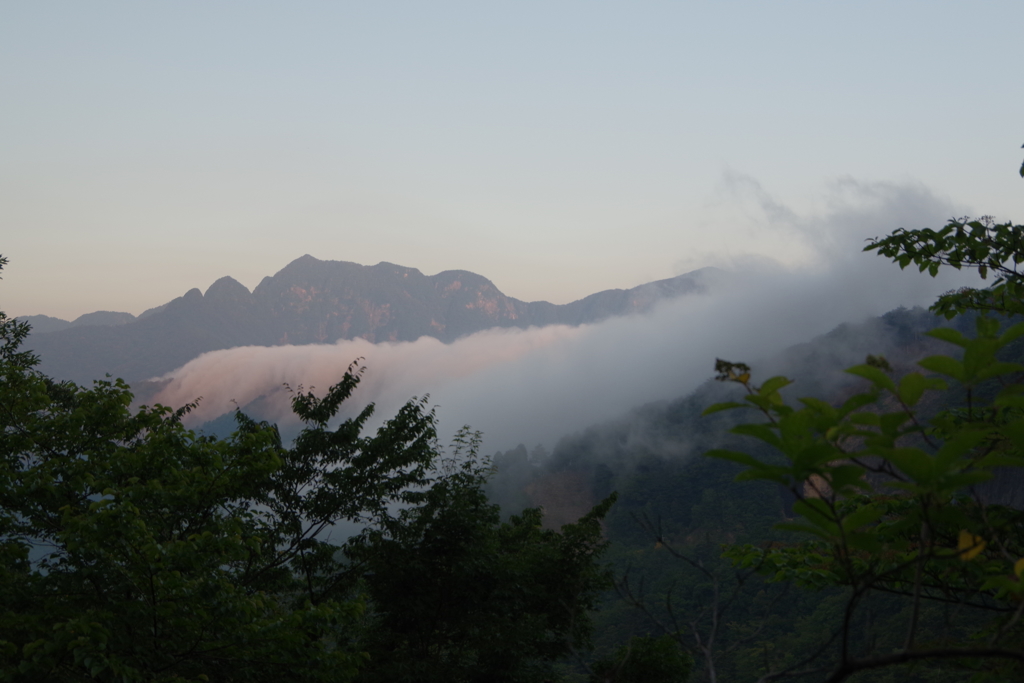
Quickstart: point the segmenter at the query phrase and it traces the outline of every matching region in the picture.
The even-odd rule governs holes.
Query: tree
[[[594,665],[591,679],[592,683],[684,683],[689,676],[692,665],[692,661],[688,655],[670,635],[665,635],[659,638],[648,637],[635,637],[618,649],[612,658],[599,661]]]
[[[237,414],[238,430],[226,440],[186,430],[181,420],[196,404],[173,410],[160,406],[131,409],[132,393],[121,380],[97,382],[90,388],[57,382],[34,370],[39,359],[21,348],[29,327],[0,314],[0,680],[19,681],[271,681],[351,681],[361,672],[372,680],[390,663],[379,643],[400,641],[411,631],[427,635],[433,626],[423,609],[431,600],[450,613],[449,636],[457,637],[462,619],[473,625],[475,659],[460,664],[464,673],[493,668],[491,653],[504,647],[508,664],[547,662],[587,639],[586,613],[603,581],[597,561],[602,545],[598,521],[610,502],[561,534],[539,530],[539,511],[526,511],[521,521],[497,526],[482,493],[483,472],[471,458],[461,470],[442,467],[433,414],[424,401],[412,400],[371,436],[361,434],[374,406],[332,428],[340,408],[358,385],[363,369],[352,366],[322,398],[299,389],[291,405],[305,426],[290,449],[284,446],[275,427]],[[452,587],[464,591],[450,605],[433,583],[447,572],[465,582]],[[367,529],[355,539],[331,538],[332,527],[342,521],[362,522]],[[452,543],[443,536],[461,525],[477,536]],[[468,582],[482,576],[492,582],[487,594]],[[401,600],[387,590],[406,580]],[[479,511],[483,519],[459,519],[458,514]],[[498,619],[500,609],[515,610],[513,618]],[[399,577],[404,566],[423,572]],[[406,608],[414,619],[401,621]]]
[[[371,658],[380,663],[369,668],[362,680],[396,682],[539,682],[553,679],[553,663],[589,645],[591,611],[601,593],[611,585],[609,572],[595,562],[607,544],[603,539],[600,523],[614,500],[614,495],[595,507],[586,517],[557,531],[542,529],[540,508],[528,509],[502,523],[498,505],[489,502],[484,491],[488,464],[477,457],[478,438],[466,430],[457,439],[459,449],[442,463],[446,476],[424,493],[421,501],[360,540],[348,553],[365,567],[372,614],[367,642]]]
[[[644,579],[636,580],[628,569],[617,579],[616,588],[620,597],[640,612],[678,648],[691,648],[700,656],[704,678],[711,683],[716,683],[721,675],[720,664],[723,660],[737,660],[737,652],[763,636],[770,617],[787,594],[785,586],[766,586],[759,575],[760,566],[733,567],[731,562],[720,557],[721,547],[718,543],[689,544],[683,549],[668,538],[659,524],[644,515],[635,520],[646,535],[653,540],[656,549],[677,562],[673,583],[663,595],[649,596]],[[744,631],[727,639],[726,630]],[[743,628],[735,629],[737,622],[744,623]]]
[[[755,385],[748,365],[717,361],[718,380],[741,385],[744,400],[715,404],[706,413],[743,408],[756,410],[765,421],[738,425],[732,432],[756,439],[775,453],[766,457],[733,450],[715,450],[708,454],[743,466],[739,479],[767,480],[787,487],[796,499],[793,519],[777,526],[804,539],[794,543],[729,547],[725,553],[734,563],[810,589],[841,588],[846,594],[838,625],[814,655],[798,662],[783,656],[765,664],[762,681],[806,673],[825,673],[827,681],[842,681],[859,672],[913,663],[935,663],[998,681],[1021,676],[1024,661],[1024,512],[989,501],[978,486],[996,476],[1010,476],[1024,468],[1024,369],[1015,343],[1024,336],[1024,323],[1008,324],[985,314],[1018,315],[1024,311],[1024,276],[1016,268],[1024,259],[1024,225],[957,218],[939,230],[899,230],[867,246],[905,267],[913,263],[934,277],[943,266],[976,268],[983,277],[997,275],[989,288],[960,290],[942,295],[932,309],[951,318],[968,312],[976,316],[974,337],[940,326],[928,334],[957,348],[956,354],[927,357],[918,363],[922,371],[897,377],[884,358],[869,356],[866,362],[846,371],[864,380],[866,389],[835,405],[811,397],[789,406],[780,392],[791,382],[778,376]],[[903,628],[894,641],[872,642],[866,606],[881,596]]]
[[[340,519],[381,519],[389,504],[403,503],[413,486],[425,483],[425,470],[433,456],[433,416],[418,403],[409,404],[371,438],[358,436],[370,410],[330,431],[325,423],[359,381],[352,371],[322,399],[300,393],[294,407],[307,424],[294,449],[283,449],[275,428],[240,417],[240,428],[228,441],[208,438],[184,429],[180,420],[189,409],[143,408],[132,414],[130,392],[122,382],[100,382],[88,389],[52,381],[6,356],[0,367],[0,529],[3,559],[3,676],[13,680],[75,680],[96,677],[123,680],[276,680],[283,676],[300,680],[349,680],[365,657],[344,637],[363,609],[334,558],[340,547],[322,537]]]

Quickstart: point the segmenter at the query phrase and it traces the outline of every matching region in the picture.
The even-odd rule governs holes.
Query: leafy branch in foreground
[[[984,280],[990,274],[995,277],[990,287],[979,289],[966,287],[941,295],[931,309],[949,319],[970,310],[976,310],[1016,315],[1024,313],[1024,282],[1020,265],[1024,260],[1024,228],[1011,222],[997,223],[989,216],[974,220],[966,218],[952,219],[940,230],[925,229],[911,230],[900,228],[884,238],[871,240],[864,249],[893,259],[902,269],[912,264],[935,278],[942,266],[950,266],[958,270],[965,268],[975,269]]]
[[[955,355],[935,355],[918,362],[921,370],[897,378],[884,358],[874,357],[846,371],[865,381],[866,389],[835,405],[813,398],[800,398],[798,405],[787,404],[780,391],[792,382],[779,376],[754,385],[748,365],[718,360],[717,379],[743,386],[744,399],[713,405],[704,414],[745,408],[760,414],[763,421],[737,425],[731,432],[756,439],[777,455],[765,458],[734,450],[712,450],[707,455],[742,465],[739,480],[766,480],[786,487],[794,497],[793,518],[776,526],[806,539],[796,543],[727,547],[725,555],[740,567],[755,568],[774,579],[813,589],[842,588],[847,595],[832,651],[820,653],[830,681],[843,681],[857,672],[908,663],[947,661],[967,672],[1002,680],[1024,669],[1024,512],[990,502],[978,487],[997,475],[1024,469],[1024,365],[1002,359],[1010,347],[1024,335],[1024,322],[1005,327],[996,319],[978,316],[973,338],[950,328],[938,328],[927,334],[957,347]],[[1021,226],[984,221],[953,221],[942,230],[899,231],[868,246],[906,266],[913,262],[934,275],[942,264],[999,273],[993,287],[945,294],[933,308],[949,317],[967,310],[994,311],[1010,315],[1024,311],[1022,281],[1016,265],[1024,260]],[[865,605],[880,594],[897,598],[902,631],[899,642],[882,645],[859,638],[853,627]],[[794,670],[793,662],[779,662],[765,665],[765,680]]]

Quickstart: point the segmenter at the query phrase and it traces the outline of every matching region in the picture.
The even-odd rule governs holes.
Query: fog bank
[[[647,315],[611,319],[595,325],[483,331],[446,345],[426,336],[414,342],[374,344],[358,340],[311,346],[243,347],[207,353],[164,377],[170,382],[153,400],[173,406],[204,397],[194,419],[201,422],[257,400],[260,417],[288,425],[290,414],[284,383],[327,389],[357,357],[368,369],[353,399],[352,411],[375,401],[379,420],[393,414],[409,397],[428,395],[438,410],[443,440],[465,423],[484,432],[484,452],[510,448],[519,443],[551,445],[558,437],[617,415],[639,404],[686,394],[711,375],[715,357],[751,362],[826,332],[843,322],[856,321],[902,306],[927,305],[941,292],[977,279],[971,274],[947,272],[934,279],[862,251],[864,239],[885,234],[897,227],[940,227],[954,209],[919,186],[840,184],[820,216],[797,216],[766,196],[752,180],[740,179],[737,199],[761,210],[762,229],[775,232],[805,256],[799,262],[785,265],[736,250],[723,264],[731,269],[708,282],[708,293],[663,302]]]

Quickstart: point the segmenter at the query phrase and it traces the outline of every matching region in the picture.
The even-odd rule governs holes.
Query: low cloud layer
[[[261,417],[288,424],[288,393],[281,389],[283,383],[324,388],[337,381],[351,361],[361,357],[368,370],[353,400],[353,410],[373,401],[382,420],[411,397],[427,394],[438,408],[443,439],[465,423],[484,432],[486,453],[520,444],[553,443],[558,437],[615,416],[639,404],[686,394],[711,375],[715,357],[752,362],[827,331],[845,321],[858,321],[900,306],[927,305],[941,292],[977,279],[966,273],[944,273],[934,280],[911,269],[904,271],[877,255],[861,253],[865,238],[883,235],[898,227],[937,227],[957,211],[919,186],[842,183],[819,216],[799,216],[766,195],[750,179],[733,180],[745,200],[763,208],[762,227],[803,251],[799,264],[785,266],[765,258],[753,258],[737,249],[727,271],[710,283],[709,292],[662,303],[649,314],[575,328],[562,326],[481,332],[447,345],[429,337],[406,343],[376,345],[360,340],[313,346],[245,347],[207,353],[166,376],[170,381],[154,400],[172,406],[203,397],[197,420],[206,420],[260,398]]]

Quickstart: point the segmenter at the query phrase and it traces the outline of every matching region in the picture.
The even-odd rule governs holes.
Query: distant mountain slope
[[[655,509],[669,521],[674,514],[688,519],[690,506],[698,505],[706,491],[715,486],[737,491],[748,485],[731,482],[740,469],[736,464],[702,457],[710,449],[725,448],[772,457],[772,451],[754,439],[730,434],[729,429],[740,422],[761,422],[761,416],[753,411],[726,411],[703,416],[703,410],[716,402],[739,400],[743,389],[733,384],[724,384],[710,380],[685,397],[640,406],[620,417],[563,437],[551,452],[529,455],[525,446],[493,455],[496,473],[489,483],[491,498],[511,511],[538,504],[552,511],[571,510],[565,517],[553,516],[553,527],[617,489],[622,494],[606,520],[608,525],[625,536],[638,533],[634,515]],[[844,370],[863,361],[868,354],[884,355],[898,376],[922,369],[915,364],[929,355],[954,353],[953,346],[924,334],[937,326],[948,326],[973,336],[975,315],[967,314],[948,321],[920,308],[901,308],[856,324],[843,324],[828,333],[764,359],[748,358],[729,359],[752,362],[755,383],[779,374],[795,381],[783,393],[793,405],[799,397],[816,397],[838,406],[855,390],[863,390],[866,382]],[[988,500],[1024,509],[1024,475],[1009,467],[997,477],[976,487],[975,491]],[[925,413],[947,407],[938,399],[966,403],[963,395],[951,394],[939,397],[929,392],[917,407]],[[1024,363],[1024,340],[1018,340],[1002,351],[1005,361]],[[532,435],[523,434],[523,441],[530,444]],[[989,389],[975,388],[976,395]]]
[[[738,469],[733,464],[699,457],[707,451],[717,447],[747,451],[760,447],[755,440],[729,434],[729,428],[742,421],[758,421],[758,415],[744,411],[726,411],[702,417],[702,410],[716,402],[737,400],[743,391],[739,387],[709,380],[689,395],[638,407],[617,419],[595,425],[560,439],[550,455],[528,459],[525,446],[493,456],[498,471],[490,482],[492,498],[510,510],[537,504],[551,510],[575,510],[600,500],[616,489],[623,495],[608,517],[610,525],[620,524],[623,530],[636,529],[630,514],[648,505],[661,506],[660,514],[666,514],[674,506],[698,504],[701,493],[711,483],[680,482],[696,476],[695,472],[714,472],[718,485],[727,486]],[[949,345],[924,335],[926,331],[947,322],[920,308],[898,309],[856,324],[842,324],[830,332],[768,358],[729,358],[751,363],[756,383],[775,375],[785,375],[795,381],[783,394],[795,403],[795,397],[812,396],[833,402],[840,401],[861,379],[843,372],[848,367],[863,362],[867,354],[883,354],[899,373],[916,370],[915,361],[932,354],[949,352]],[[645,485],[635,499],[630,497],[637,471],[657,472],[668,478],[670,469],[679,480],[656,495]],[[590,489],[581,497],[577,488],[561,487],[565,479],[590,481]],[[958,318],[952,325],[974,324],[965,318]],[[524,443],[533,443],[531,434],[523,434]],[[713,374],[710,360],[707,374]],[[555,526],[565,521],[557,517]]]
[[[447,271],[428,277],[415,269],[383,262],[371,267],[343,261],[323,261],[307,255],[295,260],[272,277],[266,277],[252,292],[231,277],[220,278],[204,294],[197,289],[134,318],[128,314],[100,313],[84,315],[73,323],[42,316],[22,317],[36,327],[27,345],[42,357],[41,370],[57,378],[85,382],[109,374],[131,382],[160,375],[176,368],[203,353],[236,346],[327,343],[360,337],[372,342],[412,341],[426,335],[448,342],[462,336],[493,327],[520,327],[592,323],[608,317],[648,311],[658,300],[702,291],[704,270],[639,286],[629,290],[607,290],[563,306],[544,302],[524,302],[504,295],[488,279],[467,271]]]
[[[126,324],[135,320],[135,316],[126,312],[98,311],[91,313],[84,314],[73,321],[69,321],[44,315],[38,315],[24,316],[19,319],[30,324],[34,333],[42,333],[58,331],[73,327],[86,326],[113,326]]]

